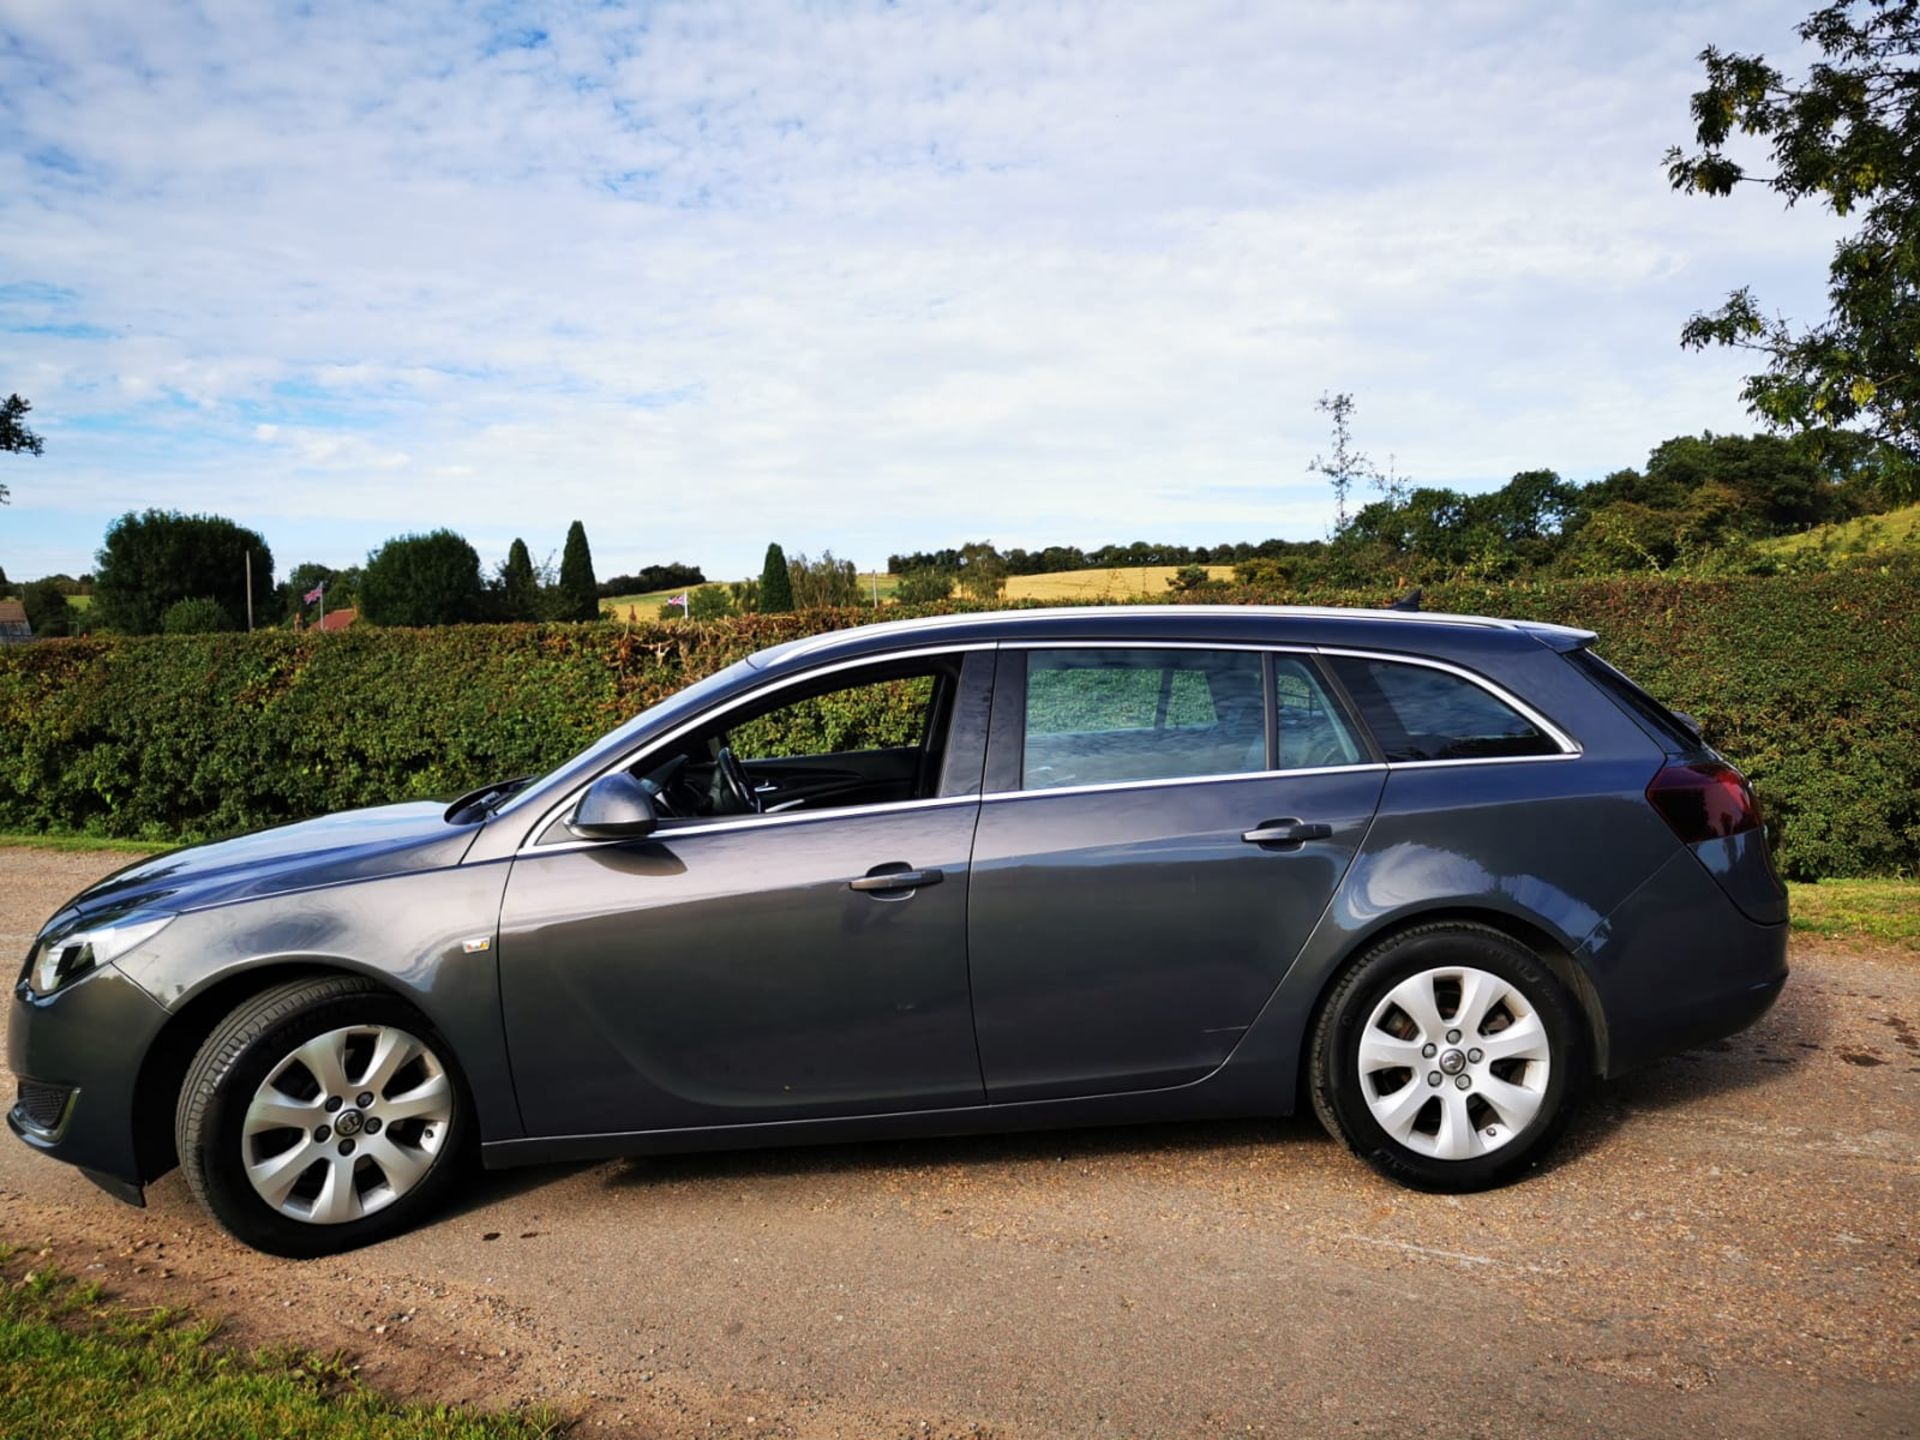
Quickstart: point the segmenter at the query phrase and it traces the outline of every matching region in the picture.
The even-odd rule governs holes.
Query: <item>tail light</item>
[[[1684,843],[1691,844],[1735,835],[1761,827],[1759,804],[1747,780],[1734,767],[1716,760],[1669,764],[1658,773],[1646,789],[1647,799]]]

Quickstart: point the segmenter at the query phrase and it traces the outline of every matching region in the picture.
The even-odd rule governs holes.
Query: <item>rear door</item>
[[[1201,1078],[1224,1061],[1304,944],[1349,866],[1377,806],[1385,777],[1308,654],[1226,648],[1101,645],[1002,650],[995,685],[986,789],[973,849],[968,931],[976,1032],[988,1099],[1003,1102],[1163,1087]]]

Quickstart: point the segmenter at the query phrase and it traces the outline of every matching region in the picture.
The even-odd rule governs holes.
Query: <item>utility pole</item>
[[[251,553],[250,548],[245,553],[245,577],[247,620],[247,628],[250,633],[254,628],[253,598],[251,588]]]

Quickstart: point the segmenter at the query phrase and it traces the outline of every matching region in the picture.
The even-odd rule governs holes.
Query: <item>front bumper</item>
[[[1611,1077],[1666,1055],[1729,1035],[1759,1020],[1779,996],[1787,978],[1788,925],[1750,920],[1691,853],[1681,851],[1622,903],[1585,941],[1578,956],[1597,993],[1606,1023],[1601,1072]]]
[[[8,1126],[24,1143],[54,1158],[79,1166],[100,1186],[126,1200],[142,1185],[135,1129],[135,1098],[141,1064],[169,1016],[156,1001],[112,965],[94,970],[48,997],[36,997],[23,987],[16,989],[8,1025],[7,1061],[16,1083],[69,1091],[56,1118],[42,1095],[21,1092],[8,1112]]]

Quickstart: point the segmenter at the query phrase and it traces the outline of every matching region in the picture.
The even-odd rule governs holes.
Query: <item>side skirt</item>
[[[938,1138],[1024,1131],[1208,1119],[1270,1117],[1284,1113],[1271,1098],[1281,1091],[1229,1066],[1183,1086],[1140,1092],[930,1110],[695,1128],[524,1138],[482,1142],[482,1162],[487,1169],[632,1156],[918,1138]]]

